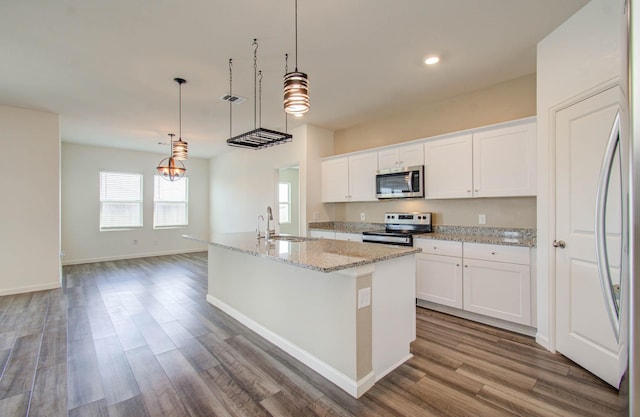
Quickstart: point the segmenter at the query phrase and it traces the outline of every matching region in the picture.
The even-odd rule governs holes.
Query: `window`
[[[168,181],[155,174],[154,179],[154,228],[183,227],[188,225],[188,177],[184,177],[178,181]]]
[[[100,231],[109,230],[139,228],[143,226],[143,213],[142,174],[134,173],[110,172],[102,171],[99,174],[100,190]]]
[[[279,194],[279,223],[291,223],[291,208],[290,204],[291,190],[291,183],[280,182],[278,196]]]

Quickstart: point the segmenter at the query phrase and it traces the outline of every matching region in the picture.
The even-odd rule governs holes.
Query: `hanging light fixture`
[[[310,106],[308,77],[306,73],[298,71],[297,59],[298,55],[298,13],[297,0],[295,0],[295,71],[286,73],[284,77],[284,109],[286,113],[299,116],[309,111]]]
[[[187,160],[188,154],[188,143],[182,140],[181,133],[181,90],[182,84],[186,84],[186,80],[179,78],[173,78],[179,85],[179,140],[172,145],[172,155],[174,159],[179,160]]]
[[[158,175],[162,176],[165,180],[172,181],[177,181],[181,179],[186,173],[186,169],[182,161],[178,160],[172,156],[170,156],[160,161],[157,167],[157,171]],[[174,142],[173,141],[175,134],[169,134],[170,138],[170,149],[173,149]]]

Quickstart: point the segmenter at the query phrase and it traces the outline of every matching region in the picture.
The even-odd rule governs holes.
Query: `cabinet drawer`
[[[463,249],[462,242],[430,239],[418,239],[420,238],[414,240],[414,246],[422,249],[422,253],[429,254],[449,256],[462,257]]]
[[[498,245],[471,243],[464,243],[464,259],[475,259],[511,263],[526,265],[530,265],[530,252],[529,248],[525,247]]]

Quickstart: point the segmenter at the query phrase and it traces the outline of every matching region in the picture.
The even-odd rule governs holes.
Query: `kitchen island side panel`
[[[356,279],[337,273],[325,273],[294,266],[211,245],[209,249],[209,269],[208,300],[222,302],[264,328],[323,362],[353,381],[357,381],[357,338]],[[371,363],[368,370],[365,374],[371,373]]]

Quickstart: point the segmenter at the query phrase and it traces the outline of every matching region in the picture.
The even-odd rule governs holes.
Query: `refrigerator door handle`
[[[608,141],[600,172],[596,197],[595,220],[595,225],[596,257],[599,277],[606,308],[611,326],[617,341],[619,341],[619,333],[620,329],[619,316],[619,312],[616,300],[616,295],[613,290],[613,283],[611,277],[606,236],[606,206],[610,180],[610,176],[617,148],[619,143],[620,121],[620,113],[618,112],[615,118]]]

